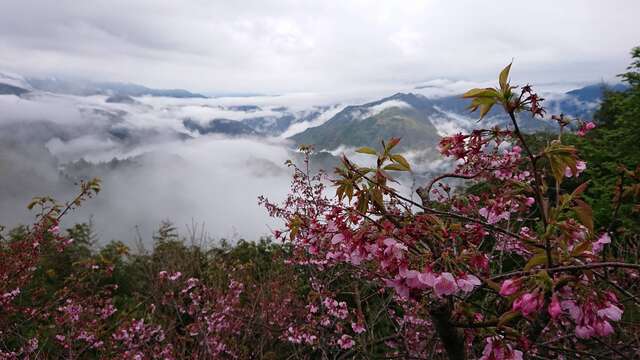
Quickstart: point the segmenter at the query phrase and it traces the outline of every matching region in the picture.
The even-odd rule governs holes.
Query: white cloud
[[[313,2],[268,0],[241,2],[195,0],[160,2],[152,0],[98,0],[89,2],[68,0],[54,1],[22,0],[2,2],[0,6],[0,68],[31,75],[61,75],[136,82],[158,87],[181,87],[203,92],[248,92],[257,93],[323,92],[407,84],[437,78],[492,80],[497,70],[515,57],[514,76],[534,82],[589,81],[612,77],[624,69],[630,48],[636,46],[640,33],[635,14],[640,13],[640,1],[618,0],[612,2],[571,0],[566,1],[540,0],[535,3],[467,0],[451,2],[420,0],[389,2],[353,0]]]
[[[373,106],[369,108],[367,113],[361,116],[361,119],[364,119],[375,116],[379,114],[385,110],[392,108],[406,108],[411,106],[404,101],[394,100],[388,100],[381,103]]]

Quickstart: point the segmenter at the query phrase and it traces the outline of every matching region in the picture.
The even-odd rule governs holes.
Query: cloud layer
[[[518,76],[537,82],[590,81],[613,76],[625,68],[630,48],[638,44],[640,29],[636,23],[640,2],[633,0],[598,1],[584,0],[519,2],[489,1],[401,1],[377,2],[356,0],[336,1],[288,1],[260,0],[237,2],[201,0],[168,1],[138,0],[54,1],[23,0],[1,2],[0,11],[0,68],[38,76],[56,75],[135,82],[157,87],[181,87],[208,93],[238,92],[263,93],[351,90],[418,82],[438,78],[482,80],[492,78],[498,68],[515,57]]]

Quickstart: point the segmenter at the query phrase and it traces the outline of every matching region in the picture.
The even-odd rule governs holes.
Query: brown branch
[[[636,296],[619,285],[610,280],[604,275],[594,270],[594,274],[598,277],[604,280],[612,286],[632,300],[638,305],[640,305],[640,299]]]
[[[532,171],[534,175],[534,192],[536,197],[536,201],[540,210],[544,230],[546,234],[548,223],[548,219],[542,191],[542,179],[537,167],[537,157],[532,153],[520,130],[513,110],[508,112],[509,116],[514,126],[514,131],[519,140],[524,148],[531,163]],[[545,239],[545,250],[547,257],[547,267],[550,268],[553,266],[550,241],[547,236]]]
[[[560,266],[549,269],[544,269],[549,273],[554,273],[567,271],[584,270],[602,268],[626,268],[638,270],[640,271],[640,264],[625,263],[619,262],[600,262],[598,263],[594,263],[579,265]],[[536,271],[516,271],[498,275],[491,278],[490,280],[494,281],[499,280],[504,278],[508,278],[516,276],[525,276],[533,273]]]
[[[422,187],[417,189],[416,192],[420,191],[426,194],[427,200],[430,200],[430,194],[435,183],[446,178],[472,179],[480,175],[480,173],[477,173],[473,175],[466,175],[451,173],[447,173],[442,175],[441,175],[434,178],[428,185],[426,189],[426,190]]]
[[[450,325],[459,328],[475,329],[480,328],[496,327],[498,324],[498,320],[487,320],[489,321],[477,322],[465,323],[461,323],[451,322]]]
[[[429,312],[436,331],[443,345],[450,360],[462,360],[466,359],[466,356],[463,332],[459,329],[451,324],[450,321],[452,309],[449,303],[443,301],[443,302],[432,307]]]

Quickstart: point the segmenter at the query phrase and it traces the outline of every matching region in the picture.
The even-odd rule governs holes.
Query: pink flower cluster
[[[154,358],[169,360],[175,359],[172,345],[165,342],[166,339],[165,334],[161,327],[145,323],[144,319],[134,319],[128,323],[121,326],[113,335],[114,344],[123,358],[136,359],[147,359],[149,354]]]
[[[611,239],[608,233],[603,233],[592,245],[592,251],[595,255],[601,252],[606,244],[610,244],[611,243]]]
[[[560,303],[561,309],[568,314],[575,324],[575,333],[578,338],[587,339],[596,336],[607,336],[615,332],[610,322],[616,322],[621,320],[623,311],[618,304],[617,298],[613,293],[609,292],[605,295],[604,301],[599,302],[588,300],[579,303],[574,300],[565,300]]]
[[[587,166],[586,162],[582,161],[577,161],[576,164],[576,169],[575,173],[569,166],[565,170],[565,177],[569,178],[574,177],[578,177],[585,170]]]
[[[421,272],[411,270],[401,269],[398,275],[392,280],[385,280],[388,287],[394,288],[396,294],[402,298],[408,298],[412,289],[420,290],[431,289],[438,298],[456,294],[460,292],[468,293],[472,292],[474,288],[481,285],[481,280],[474,275],[468,274],[463,274],[457,277],[448,272],[436,274],[428,270]]]
[[[485,339],[485,346],[483,350],[482,356],[479,360],[523,360],[523,352],[519,350],[514,349],[510,344],[506,344],[500,336],[494,337],[489,337]]]
[[[581,121],[580,126],[576,134],[581,137],[584,137],[587,133],[588,132],[593,129],[596,128],[596,124],[592,122],[582,122]]]

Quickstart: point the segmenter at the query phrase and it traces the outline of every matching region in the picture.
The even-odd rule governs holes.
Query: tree
[[[348,272],[379,289],[392,288],[394,293],[393,303],[400,311],[390,318],[395,328],[411,341],[392,343],[386,351],[387,356],[420,357],[440,351],[450,359],[463,359],[480,352],[483,359],[520,359],[524,352],[543,358],[564,355],[618,356],[631,350],[619,344],[634,328],[629,326],[614,331],[614,325],[622,319],[623,309],[619,297],[634,296],[625,291],[631,276],[636,277],[640,266],[603,251],[611,241],[608,226],[601,230],[595,227],[591,208],[582,196],[589,185],[584,177],[572,191],[564,191],[563,184],[567,178],[578,179],[586,167],[576,148],[563,142],[563,134],[572,122],[576,122],[582,135],[593,128],[594,124],[557,116],[552,117],[560,127],[560,134],[538,151],[532,149],[520,130],[519,121],[535,121],[545,113],[542,100],[528,85],[519,89],[509,83],[510,64],[500,74],[498,88],[471,89],[463,96],[472,100],[471,110],[480,110],[481,119],[494,106],[501,106],[512,121],[510,129],[491,128],[443,138],[440,144],[441,153],[456,160],[455,170],[436,179],[417,191],[422,202],[415,202],[394,188],[393,172],[411,170],[410,165],[403,156],[393,152],[400,139],[383,142],[380,151],[361,147],[358,152],[376,157],[376,167],[360,167],[345,157],[335,181],[336,198],[325,198],[323,182],[297,167],[291,194],[282,207],[265,201],[271,214],[284,220],[288,230],[279,237],[293,246],[299,263],[316,268],[319,274],[335,271]],[[449,177],[465,179],[473,184],[482,184],[483,192],[454,192],[442,181]],[[636,181],[614,198],[616,205],[633,196],[639,175],[627,169],[629,178]],[[359,337],[349,348],[367,357],[367,340]],[[428,344],[434,334],[441,342],[430,349]],[[364,323],[370,332],[378,333],[377,324]],[[590,346],[590,341],[605,344],[605,348]],[[531,113],[532,119],[518,119],[523,113]]]

